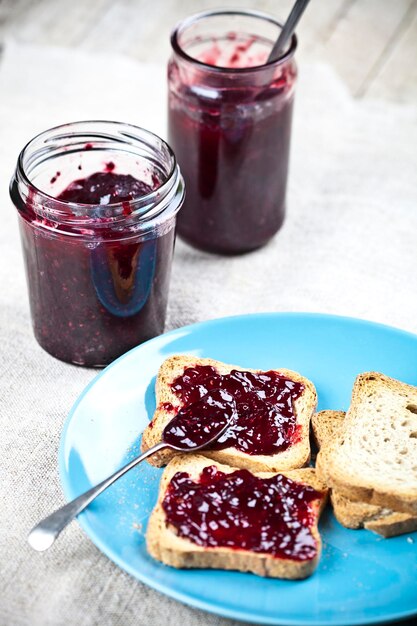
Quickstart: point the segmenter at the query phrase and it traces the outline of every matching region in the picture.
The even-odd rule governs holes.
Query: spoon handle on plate
[[[28,541],[32,548],[38,551],[43,551],[48,549],[54,542],[62,530],[80,513],[100,494],[127,472],[151,455],[168,446],[164,442],[160,442],[139,456],[134,459],[101,482],[54,512],[45,518],[32,529],[28,536]]]

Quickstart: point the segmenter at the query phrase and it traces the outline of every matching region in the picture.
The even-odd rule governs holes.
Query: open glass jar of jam
[[[178,234],[194,246],[208,251],[227,254],[242,253],[262,246],[277,232],[284,221],[293,100],[296,78],[294,55],[297,43],[294,35],[288,49],[277,61],[268,63],[267,59],[282,26],[268,15],[253,11],[208,11],[188,18],[175,29],[171,38],[173,53],[168,67],[169,101],[168,121],[169,141],[175,152],[186,183],[187,197],[178,220]]]
[[[128,124],[92,121],[72,123],[48,130],[31,140],[20,154],[10,188],[11,197],[18,211],[34,333],[40,345],[52,355],[64,361],[87,366],[104,366],[129,349],[163,331],[165,319],[177,213],[184,199],[184,184],[173,152],[165,142],[150,132]]]

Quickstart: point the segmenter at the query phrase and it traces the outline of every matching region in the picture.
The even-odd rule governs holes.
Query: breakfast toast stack
[[[324,411],[312,417],[313,432],[319,451],[316,462],[317,472],[331,489],[331,499],[336,517],[341,524],[349,528],[366,528],[387,537],[417,530],[417,388],[375,372],[359,374],[354,384],[351,404],[347,413],[332,411]]]
[[[235,394],[237,417],[216,442],[196,453],[181,453],[170,449],[151,456],[149,462],[159,467],[167,464],[161,479],[158,501],[150,518],[147,533],[147,547],[150,555],[168,565],[180,568],[212,568],[231,569],[279,578],[298,579],[311,575],[320,559],[321,540],[318,530],[318,521],[329,491],[336,518],[341,524],[351,529],[364,528],[386,537],[417,530],[417,388],[375,372],[360,374],[355,381],[349,411],[322,411],[316,414],[317,395],[313,383],[298,373],[285,369],[264,371],[240,368],[209,359],[181,355],[168,358],[161,366],[156,382],[156,412],[143,434],[142,451],[162,441],[164,430],[181,409],[192,407],[195,398],[201,398],[210,389],[224,385]],[[316,468],[306,467],[310,460],[310,422],[317,449]],[[266,420],[267,428],[259,430],[259,421]],[[254,396],[247,405],[248,388]],[[261,447],[268,442],[269,447],[265,452]]]

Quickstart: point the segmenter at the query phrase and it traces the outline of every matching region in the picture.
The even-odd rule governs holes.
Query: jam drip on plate
[[[203,547],[222,547],[247,550],[258,553],[266,553],[278,558],[306,561],[315,557],[317,553],[317,543],[312,533],[315,516],[313,501],[320,499],[322,494],[311,487],[294,481],[280,474],[267,478],[260,478],[243,469],[227,474],[212,466],[203,469],[198,481],[193,480],[186,472],[177,472],[172,478],[162,503],[167,522],[174,527],[179,535]]]
[[[258,373],[234,370],[222,376],[213,366],[197,366],[185,370],[183,374],[173,382],[172,389],[185,407],[200,400],[209,390],[220,389],[227,391],[236,403],[237,411],[231,425],[215,443],[211,444],[210,449],[222,449],[228,447],[233,447],[248,454],[274,454],[285,450],[298,440],[299,430],[293,404],[303,391],[304,386],[273,371]],[[200,418],[200,427],[204,427],[205,421],[211,417],[206,414],[199,414],[196,408],[193,415]],[[198,429],[194,428],[194,433],[189,432],[189,437],[198,437]]]

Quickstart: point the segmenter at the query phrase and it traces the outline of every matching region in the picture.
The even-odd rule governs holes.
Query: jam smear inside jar
[[[86,204],[106,205],[121,202],[128,202],[141,197],[150,193],[154,190],[152,186],[142,181],[138,180],[129,174],[119,174],[113,171],[117,167],[111,161],[112,166],[110,172],[108,169],[110,164],[106,164],[106,169],[102,172],[97,172],[92,174],[86,178],[76,180],[70,183],[57,197],[59,201]]]
[[[175,233],[176,214],[183,200],[183,183],[174,155],[167,144],[151,133],[133,126],[110,122],[80,122],[49,130],[32,140],[21,153],[10,190],[12,199],[18,211],[34,333],[40,345],[52,355],[64,361],[87,366],[104,366],[134,346],[161,333],[164,327]]]
[[[169,97],[168,124],[169,140],[177,156],[187,187],[187,196],[178,221],[178,233],[184,240],[198,248],[212,252],[227,254],[243,253],[264,245],[279,229],[284,221],[294,92],[297,72],[293,57],[297,39],[292,39],[289,50],[276,63],[265,63],[280,30],[280,25],[271,18],[246,11],[214,11],[194,16],[184,21],[174,32],[171,39],[173,54],[168,67]]]
[[[221,449],[232,447],[251,455],[272,454],[284,451],[299,439],[300,429],[294,409],[294,402],[302,393],[305,387],[301,383],[291,380],[273,371],[258,373],[234,370],[227,374],[221,374],[212,366],[200,365],[193,368],[186,368],[182,374],[173,381],[171,389],[181,402],[183,407],[192,406],[195,425],[194,437],[199,438],[198,423],[202,429],[210,418],[209,412],[199,411],[197,402],[212,390],[223,390],[227,392],[236,408],[231,424],[216,442],[210,444],[210,449]],[[190,429],[187,436],[192,439],[193,435]]]
[[[316,515],[314,501],[321,498],[322,494],[308,485],[296,482],[280,474],[267,478],[260,478],[244,469],[225,474],[213,465],[204,468],[198,480],[194,480],[185,472],[177,472],[170,481],[162,503],[167,523],[173,526],[179,535],[200,546],[209,548],[224,547],[268,554],[278,558],[304,561],[313,559],[317,554],[317,543],[312,531]]]

